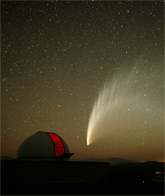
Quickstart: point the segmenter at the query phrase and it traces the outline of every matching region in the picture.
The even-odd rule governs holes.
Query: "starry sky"
[[[21,143],[29,136],[39,131],[54,132],[61,136],[67,143],[71,152],[75,153],[72,159],[103,158],[109,158],[113,157],[148,161],[153,160],[160,161],[164,160],[164,126],[163,122],[164,108],[164,21],[164,6],[163,2],[154,1],[150,2],[108,1],[35,1],[2,1],[1,6],[1,90],[1,155],[6,156],[16,157],[17,151]],[[114,105],[111,115],[107,115],[103,122],[93,134],[97,138],[87,147],[87,131],[90,117],[96,102],[103,91],[105,83],[109,93],[114,89],[119,89],[113,97],[107,98],[105,104],[114,104],[109,99],[121,101],[119,105]],[[131,71],[136,66],[137,76],[133,76]],[[126,89],[124,94],[124,84],[130,81],[130,85]],[[131,105],[127,106],[125,100],[129,103],[129,96],[131,96]],[[101,111],[104,112],[105,105]],[[132,88],[133,94],[130,94]]]

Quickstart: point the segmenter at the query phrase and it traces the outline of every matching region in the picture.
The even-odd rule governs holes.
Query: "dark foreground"
[[[164,176],[161,174],[164,173],[164,163],[149,162],[147,163],[130,164],[116,165],[109,165],[109,180],[106,184],[101,182],[98,184],[86,184],[85,182],[77,181],[49,182],[39,183],[20,183],[3,181],[2,178],[1,191],[2,191],[1,195],[164,195]]]
[[[164,185],[163,183],[159,184],[147,185],[135,185],[130,183],[129,185],[114,183],[115,184],[110,184],[110,183],[105,185],[99,184],[101,185],[84,185],[84,184],[80,182],[74,183],[57,183],[29,184],[10,184],[6,185],[2,184],[2,195],[164,195]]]

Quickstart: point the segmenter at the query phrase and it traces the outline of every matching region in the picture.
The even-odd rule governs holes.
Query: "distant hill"
[[[98,159],[88,158],[90,159],[86,159],[85,161],[94,162],[110,162],[110,164],[118,164],[133,163],[137,163],[139,162],[135,160],[131,160],[122,158],[110,158],[102,159]]]
[[[152,161],[147,161],[143,163],[147,164],[164,164],[164,162]]]
[[[138,161],[134,160],[127,159],[121,158],[106,158],[105,160],[110,162],[112,164],[118,164],[131,163],[138,163]]]

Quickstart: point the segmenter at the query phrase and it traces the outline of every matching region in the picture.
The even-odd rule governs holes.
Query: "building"
[[[75,153],[70,153],[69,148],[67,144],[60,136],[55,133],[41,132],[37,132],[37,133],[32,135],[25,140],[21,145],[18,150],[17,155],[18,159],[39,159],[52,159],[57,161],[58,160],[69,160],[69,158]]]
[[[17,153],[17,159],[7,159],[1,160],[2,166],[2,191],[4,194],[3,187],[13,187],[13,191],[17,187],[22,187],[28,184],[28,188],[26,187],[22,189],[29,189],[29,184],[37,185],[38,183],[43,188],[45,184],[51,185],[57,189],[60,187],[65,190],[67,186],[70,188],[75,187],[75,183],[86,185],[95,184],[102,184],[108,182],[108,167],[109,163],[105,162],[96,162],[74,161],[69,161],[69,158],[75,153],[70,153],[69,148],[65,141],[61,137],[54,133],[41,132],[37,132],[31,136],[26,139],[20,146]],[[19,192],[15,191],[14,193],[24,194],[24,192]],[[5,194],[12,194],[12,192],[5,192]],[[12,191],[12,188],[7,188],[8,190]],[[65,191],[64,194],[68,194]],[[72,194],[72,189],[70,193]],[[60,192],[57,193],[60,194]]]

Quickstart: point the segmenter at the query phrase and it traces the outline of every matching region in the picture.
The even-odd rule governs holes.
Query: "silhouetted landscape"
[[[1,162],[2,162],[2,195],[11,195],[15,194],[20,195],[30,194],[63,195],[75,195],[93,195],[91,194],[98,195],[135,195],[164,195],[164,163],[152,161],[141,163],[131,160],[115,158],[99,159],[89,159],[85,161],[78,162],[74,161],[65,162],[66,166],[69,164],[74,164],[74,167],[79,167],[77,166],[80,162],[83,168],[83,164],[101,164],[97,161],[109,161],[108,168],[108,181],[106,182],[101,181],[98,183],[93,182],[87,183],[81,180],[60,180],[49,180],[41,182],[30,182],[14,180],[11,176],[14,175],[13,171],[5,171],[5,169],[10,168],[10,165],[14,164],[13,159],[8,158],[4,158]],[[31,176],[32,180],[35,176]],[[21,163],[23,168],[24,163]]]
[[[100,159],[96,159],[90,158],[84,161],[98,162],[109,162],[111,164],[117,164],[132,163],[137,163],[139,162],[135,160],[131,160],[122,158],[112,158]]]

